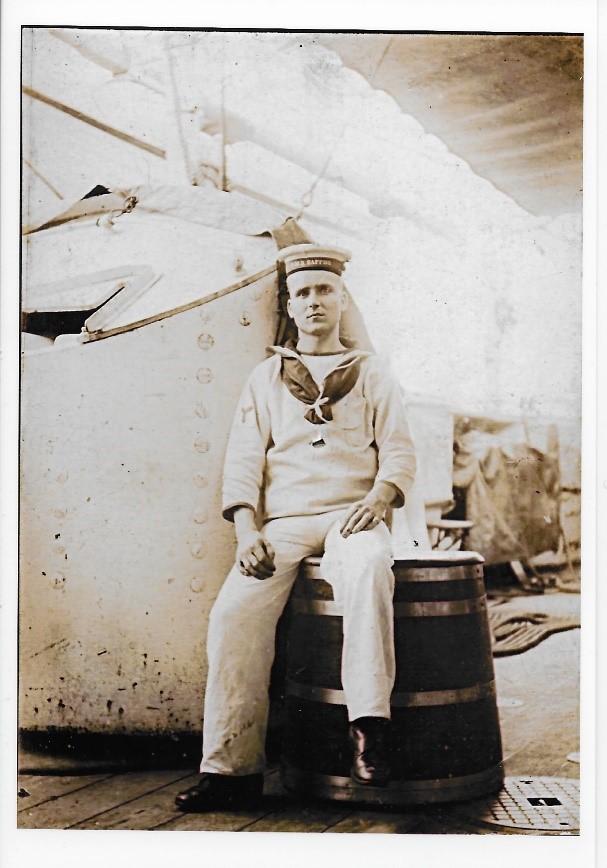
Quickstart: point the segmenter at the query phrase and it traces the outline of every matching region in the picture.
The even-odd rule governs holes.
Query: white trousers
[[[238,775],[258,773],[263,770],[265,762],[264,746],[269,708],[269,683],[275,648],[275,631],[303,557],[324,552],[321,564],[323,578],[332,585],[335,600],[343,606],[343,632],[342,681],[350,721],[365,716],[390,717],[390,698],[395,676],[393,625],[393,559],[390,533],[383,522],[375,528],[342,538],[338,528],[346,510],[311,516],[298,516],[272,520],[264,526],[263,533],[275,550],[275,572],[271,578],[260,580],[242,575],[236,565],[231,570],[211,611],[207,644],[209,667],[204,710],[202,772]]]

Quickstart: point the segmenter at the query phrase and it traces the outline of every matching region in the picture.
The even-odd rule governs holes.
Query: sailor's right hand
[[[243,575],[262,580],[271,577],[275,570],[274,560],[275,556],[274,549],[259,531],[253,531],[238,538],[236,561],[238,568]]]

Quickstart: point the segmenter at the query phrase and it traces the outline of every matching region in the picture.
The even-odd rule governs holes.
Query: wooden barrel
[[[281,769],[284,786],[292,791],[336,800],[395,806],[465,800],[500,790],[503,783],[502,752],[481,556],[462,552],[454,559],[429,556],[427,560],[397,561],[394,566],[395,582],[394,606],[396,663],[396,680],[391,699],[391,779],[387,788],[357,785],[350,777],[352,751],[347,740],[348,718],[341,681],[342,623],[340,607],[333,601],[332,587],[321,578],[319,557],[304,560],[289,602],[290,621],[287,653],[286,720]]]

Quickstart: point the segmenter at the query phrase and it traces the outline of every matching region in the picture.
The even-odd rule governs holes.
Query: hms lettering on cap
[[[347,262],[351,255],[348,251],[338,248],[313,244],[298,244],[283,248],[277,257],[284,263],[285,271],[287,277],[295,272],[305,270],[322,270],[341,275]]]
[[[292,271],[293,270],[302,267],[316,268],[314,267],[322,268],[327,267],[331,268],[335,266],[335,261],[330,259],[311,258],[307,259],[302,259],[294,260],[289,264]]]

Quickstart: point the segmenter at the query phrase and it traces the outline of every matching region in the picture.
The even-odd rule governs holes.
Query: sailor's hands
[[[275,571],[274,559],[275,553],[272,547],[257,527],[253,508],[243,504],[235,508],[233,514],[237,540],[236,564],[243,575],[261,579],[269,578]]]
[[[383,520],[387,507],[377,503],[367,503],[366,498],[352,505],[345,517],[340,528],[340,532],[343,538],[346,538],[352,534],[365,530],[369,530],[377,526]]]
[[[270,578],[275,570],[274,560],[275,552],[271,545],[263,536],[261,532],[255,530],[246,533],[238,539],[236,562],[241,573],[246,576],[250,576],[260,580]]]
[[[394,499],[395,491],[393,487],[383,482],[378,482],[369,493],[361,500],[354,503],[347,512],[341,524],[340,531],[342,537],[346,538],[352,534],[365,530],[370,530],[378,526],[385,517],[386,511]]]

